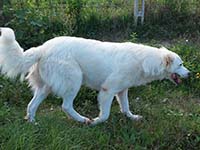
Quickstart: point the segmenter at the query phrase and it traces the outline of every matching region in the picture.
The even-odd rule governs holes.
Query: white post
[[[141,21],[142,26],[144,22],[144,18],[145,8],[145,0],[142,0],[142,8]]]
[[[134,3],[134,20],[136,27],[138,23],[138,17],[141,17],[141,22],[142,26],[144,22],[144,18],[145,6],[145,0],[142,0],[141,8],[140,9],[142,10],[139,11],[139,5],[138,0],[135,0]]]
[[[3,1],[4,0],[0,1],[0,26],[3,26],[4,21],[3,14]]]
[[[134,21],[136,26],[137,26],[138,16],[138,0],[135,0],[134,3]]]

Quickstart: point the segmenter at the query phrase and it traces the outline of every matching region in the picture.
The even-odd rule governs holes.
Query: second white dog
[[[41,46],[29,49],[24,52],[15,39],[15,35],[12,29],[8,28],[1,28],[0,47],[0,65],[3,73],[10,77],[15,77],[18,75],[28,73],[27,79],[34,90],[34,96],[28,105],[26,118],[31,122],[34,121],[36,111],[39,105],[47,96],[51,92],[52,92],[63,98],[62,108],[69,116],[80,122],[95,124],[105,121],[109,117],[111,105],[115,95],[120,106],[122,114],[124,113],[133,120],[138,120],[142,118],[141,116],[132,114],[129,109],[128,94],[128,88],[135,86],[140,86],[155,80],[169,79],[178,85],[181,81],[178,76],[188,77],[189,72],[183,65],[181,58],[176,54],[164,48],[158,48],[130,43],[119,43],[103,42],[95,40],[71,37],[57,37],[46,42]],[[82,84],[99,91],[98,98],[100,113],[97,118],[91,119],[81,115],[73,109],[73,102]]]

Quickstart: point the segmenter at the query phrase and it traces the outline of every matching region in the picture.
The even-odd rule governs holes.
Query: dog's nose
[[[187,76],[189,77],[193,74],[191,72],[188,72]]]

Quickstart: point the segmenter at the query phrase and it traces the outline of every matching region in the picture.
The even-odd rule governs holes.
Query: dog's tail
[[[13,30],[9,28],[0,28],[0,34],[1,32],[0,41],[0,65],[1,73],[6,74],[8,77],[13,78],[19,75],[23,75],[22,76],[28,72],[29,68],[33,65],[39,60],[41,56],[41,52],[39,47],[37,48],[32,48],[24,52],[24,50],[23,50],[15,39],[15,35]]]

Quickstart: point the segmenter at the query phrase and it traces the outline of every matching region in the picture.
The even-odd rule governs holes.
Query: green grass
[[[113,41],[121,41],[125,39],[128,39],[133,32],[137,34],[137,38],[141,40],[144,39],[154,39],[161,40],[159,39],[170,40],[181,37],[196,41],[200,41],[200,5],[199,0],[182,0],[177,2],[177,0],[151,0],[145,2],[145,17],[143,26],[135,26],[134,23],[133,9],[134,0],[73,0],[38,0],[27,1],[23,0],[16,0],[8,1],[4,0],[3,13],[0,17],[4,19],[0,22],[0,26],[8,26],[12,28],[16,31],[16,36],[18,40],[25,49],[34,46],[36,46],[53,37],[62,35],[77,36]]]
[[[186,65],[193,72],[193,76],[189,79],[183,81],[182,85],[178,86],[174,86],[170,81],[157,81],[145,86],[131,88],[129,92],[130,106],[131,110],[137,114],[143,115],[144,119],[138,122],[131,121],[119,112],[119,107],[116,101],[114,101],[109,119],[105,122],[96,126],[92,127],[78,123],[75,121],[68,119],[66,115],[62,112],[60,106],[62,102],[60,98],[53,96],[49,96],[47,100],[42,103],[37,113],[37,125],[28,123],[23,118],[26,112],[26,106],[31,98],[31,92],[28,88],[26,83],[21,83],[17,81],[10,81],[2,76],[0,79],[0,149],[12,150],[37,149],[57,150],[70,149],[119,149],[123,150],[128,149],[183,149],[187,150],[192,149],[200,149],[200,96],[199,92],[200,86],[200,80],[196,75],[199,71],[200,58],[199,47],[192,43],[176,42],[174,46],[170,46],[172,50],[176,52],[183,57]],[[96,92],[83,87],[79,93],[75,101],[75,107],[78,112],[90,117],[96,117],[98,114],[98,110],[96,98]]]

